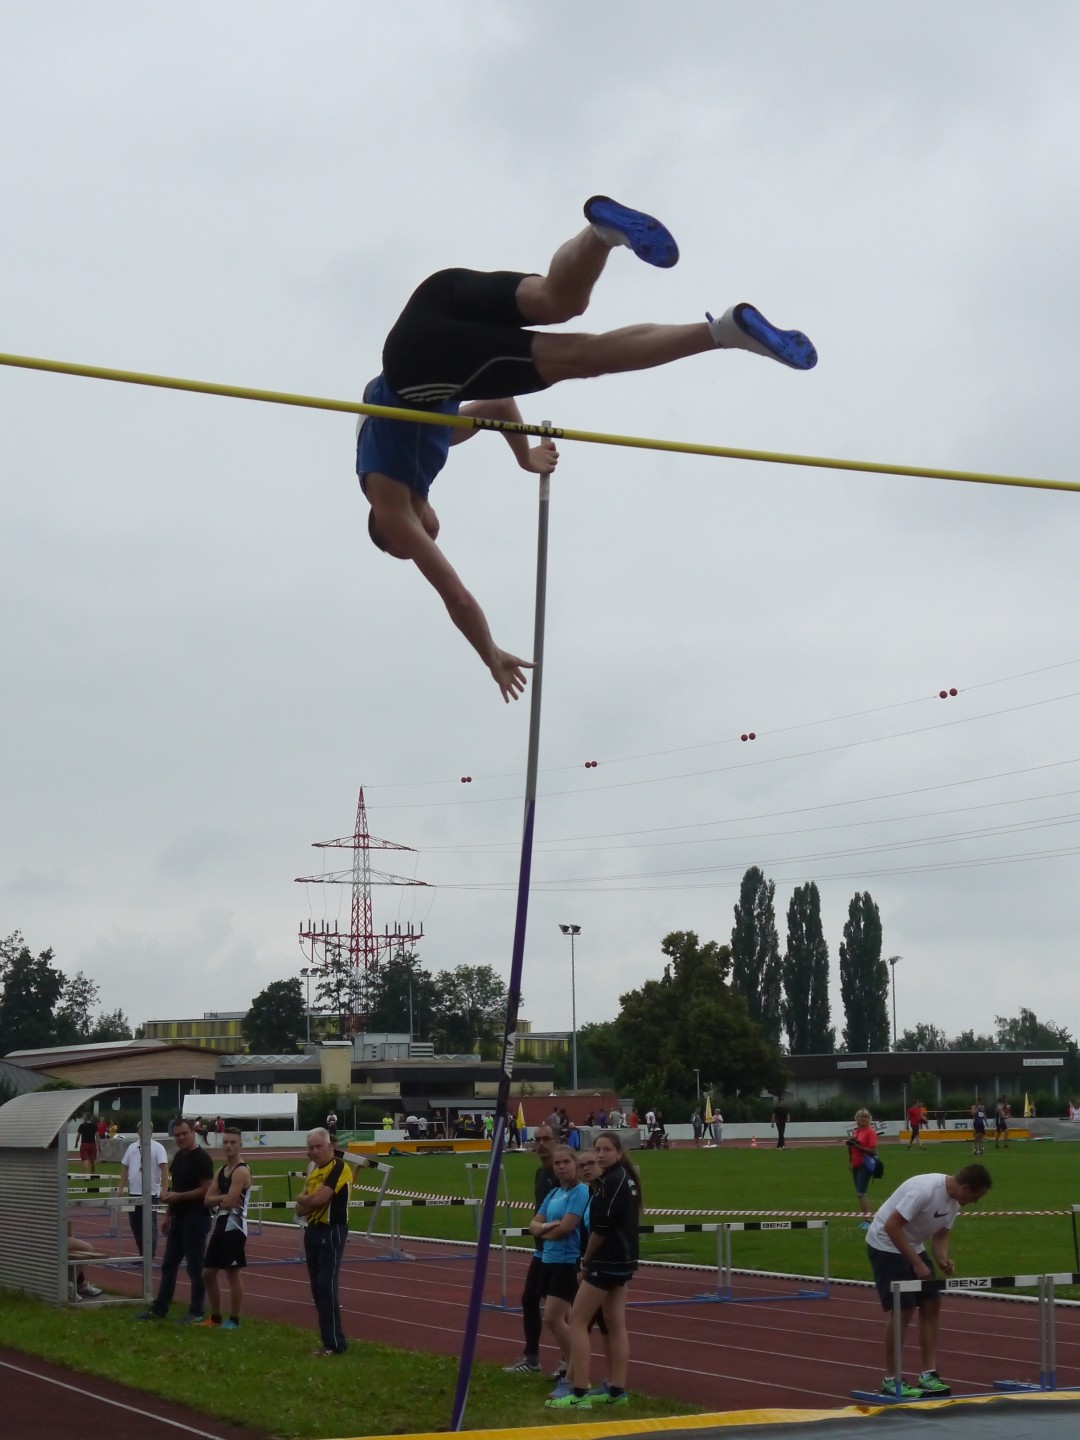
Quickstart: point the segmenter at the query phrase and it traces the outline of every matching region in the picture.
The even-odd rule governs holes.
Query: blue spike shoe
[[[624,206],[605,196],[593,196],[584,204],[585,217],[591,224],[608,233],[609,237],[631,249],[638,258],[651,265],[661,268],[670,268],[676,264],[679,258],[678,246],[670,233],[662,223],[650,215]]]
[[[732,307],[716,320],[708,312],[706,316],[714,341],[723,348],[740,348],[775,360],[791,368],[804,371],[814,368],[818,360],[817,351],[806,335],[797,330],[782,330],[772,324],[751,304],[744,302]]]

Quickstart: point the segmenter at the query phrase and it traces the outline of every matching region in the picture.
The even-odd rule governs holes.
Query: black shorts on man
[[[892,1283],[916,1279],[914,1269],[904,1256],[898,1252],[887,1251],[868,1245],[867,1250],[878,1295],[884,1310],[891,1311],[893,1307]],[[939,1289],[905,1292],[899,1294],[901,1309],[920,1308],[928,1298],[935,1300],[939,1298]],[[919,1251],[919,1257],[931,1271],[929,1280],[939,1279],[932,1256],[927,1251]]]
[[[506,398],[548,389],[531,360],[533,335],[518,307],[515,293],[525,274],[507,271],[487,272],[448,268],[429,277],[415,290],[386,339],[383,352],[383,370],[388,384],[408,405],[419,408],[443,402]]]
[[[205,1268],[218,1270],[246,1268],[246,1236],[238,1229],[230,1230],[215,1228],[211,1235],[207,1246],[204,1263]]]

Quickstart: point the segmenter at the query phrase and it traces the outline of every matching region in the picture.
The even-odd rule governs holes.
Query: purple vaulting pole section
[[[450,1428],[462,1430],[472,1370],[487,1271],[509,1107],[519,1009],[532,858],[542,692],[550,483],[548,475],[540,476],[536,595],[529,740],[523,827],[515,927],[505,1029],[501,1057],[493,1137],[479,1229],[478,1247],[470,1294]]]

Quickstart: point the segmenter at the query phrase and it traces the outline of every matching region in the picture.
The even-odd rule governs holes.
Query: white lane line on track
[[[0,1367],[11,1370],[17,1374],[43,1382],[74,1393],[83,1401],[91,1400],[106,1404],[178,1429],[190,1435],[201,1437],[205,1440],[221,1440],[221,1435],[195,1428],[187,1423],[164,1417],[147,1410],[96,1393],[82,1385],[75,1386],[28,1368],[20,1367],[0,1360]],[[91,1383],[94,1377],[87,1376],[86,1381]]]

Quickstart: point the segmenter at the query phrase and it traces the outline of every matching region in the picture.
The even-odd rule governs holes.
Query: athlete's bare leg
[[[598,236],[591,225],[557,249],[551,261],[546,275],[527,275],[521,280],[516,293],[518,306],[527,325],[541,325],[563,323],[584,313],[587,308],[594,285],[603,271],[612,247]]]
[[[542,379],[549,385],[566,379],[585,378],[657,367],[717,348],[706,322],[677,325],[644,324],[627,327],[597,335],[581,334],[536,335],[532,347],[533,362]]]

